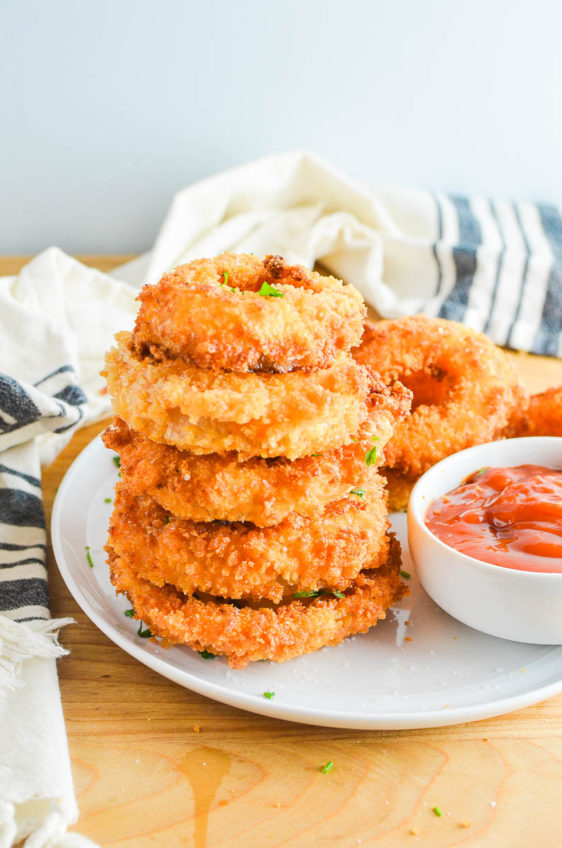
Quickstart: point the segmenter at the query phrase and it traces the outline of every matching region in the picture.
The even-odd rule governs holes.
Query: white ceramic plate
[[[384,620],[366,635],[350,638],[340,645],[281,664],[258,662],[240,671],[231,670],[223,658],[205,660],[188,648],[163,649],[155,642],[137,637],[138,624],[123,614],[130,605],[124,597],[117,598],[111,585],[103,551],[112,504],[104,501],[112,496],[118,473],[111,456],[98,437],[81,453],[67,473],[56,497],[52,521],[52,541],[59,569],[72,595],[91,620],[114,642],[138,660],[173,681],[213,699],[257,713],[305,723],[345,728],[396,729],[440,726],[480,719],[519,709],[562,692],[562,647],[539,646],[510,642],[485,635],[454,620],[432,602],[416,580],[414,566],[407,550],[405,515],[393,515],[393,525],[403,545],[403,567],[410,575],[410,593]],[[88,567],[85,546],[89,547],[95,568]],[[265,690],[276,692],[271,701],[262,697]]]

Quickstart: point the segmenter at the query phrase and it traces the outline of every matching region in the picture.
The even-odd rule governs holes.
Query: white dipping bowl
[[[562,573],[521,571],[483,562],[451,548],[434,535],[425,524],[425,515],[431,503],[460,484],[467,476],[483,467],[509,467],[531,464],[562,470],[562,438],[546,437],[530,437],[505,440],[479,445],[454,454],[435,465],[420,478],[411,494],[408,507],[408,536],[410,549],[417,568],[417,573],[426,592],[445,611],[462,622],[485,633],[509,640],[539,644],[562,644]]]

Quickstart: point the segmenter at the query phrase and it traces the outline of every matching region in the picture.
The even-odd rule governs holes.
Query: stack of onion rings
[[[485,336],[455,322],[418,315],[366,325],[362,344],[354,354],[357,361],[375,369],[387,383],[398,380],[414,392],[412,415],[398,423],[393,436],[385,449],[385,463],[388,470],[390,509],[401,509],[406,506],[410,490],[418,477],[434,464],[452,453],[477,444],[492,440],[502,433],[514,410],[527,407],[527,395],[505,355]]]
[[[118,483],[107,548],[113,585],[130,597],[136,616],[165,640],[224,655],[235,668],[257,659],[281,661],[337,642],[374,625],[403,590],[399,577],[399,546],[389,538],[384,480],[376,474],[397,421],[408,413],[412,393],[399,384],[387,385],[370,369],[354,361],[349,350],[359,342],[365,310],[360,295],[350,286],[284,263],[281,258],[225,255],[214,260],[199,260],[176,269],[140,294],[141,306],[133,333],[120,333],[107,355],[105,374],[118,418],[103,437],[106,445],[120,454],[122,481]]]

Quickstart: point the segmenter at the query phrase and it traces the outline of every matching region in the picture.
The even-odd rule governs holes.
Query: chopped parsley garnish
[[[318,453],[312,453],[311,456],[313,457],[317,457],[321,455]]]
[[[116,467],[119,468],[120,468],[120,457],[116,455],[116,456],[113,457],[113,461]]]
[[[483,467],[485,468],[480,469],[475,475],[476,479],[477,478],[481,476],[486,473],[489,469],[488,467]]]
[[[376,446],[374,446],[368,450],[366,454],[365,458],[366,466],[370,466],[376,463],[377,455],[377,450]],[[378,437],[374,437],[372,442],[378,441]]]
[[[170,520],[169,516],[167,514],[165,517],[165,524],[169,524]]]
[[[91,547],[87,546],[85,548],[87,561],[90,568],[94,568],[94,563],[90,553],[90,548]]]
[[[339,598],[343,598],[344,594],[338,591],[332,590],[328,590],[320,589],[322,590],[308,591],[299,591],[294,593],[293,597],[298,599],[303,598],[316,598],[322,595],[333,595]]]
[[[141,638],[151,638],[153,635],[149,628],[144,629],[143,631],[142,626],[143,622],[141,620],[139,623],[139,628],[137,632],[137,636]]]
[[[334,766],[334,762],[332,761],[328,761],[325,765],[320,768],[321,773],[328,773],[332,770]]]
[[[377,450],[376,446],[374,446],[368,450],[365,457],[365,461],[367,466],[375,465],[377,456]]]
[[[284,293],[272,286],[264,280],[258,293],[260,296],[277,297],[284,297]]]
[[[110,498],[105,498],[104,501],[104,503],[111,503],[112,499]]]
[[[436,816],[441,817],[443,815],[441,810],[438,806],[434,806],[432,809],[432,810]]]
[[[360,498],[364,498],[365,492],[366,491],[362,488],[358,487],[358,488],[353,489],[348,493],[350,494],[358,496]]]
[[[204,659],[213,659],[217,656],[216,655],[206,650],[204,650],[199,652],[199,655]]]
[[[411,574],[408,572],[404,570],[401,570],[400,572],[400,576],[405,579],[409,579],[411,578]]]
[[[135,610],[132,608],[124,611],[124,615],[129,618],[133,618],[135,614]]]
[[[273,699],[274,695],[275,697],[275,693],[276,692],[267,690],[263,692],[263,697],[269,700]]]

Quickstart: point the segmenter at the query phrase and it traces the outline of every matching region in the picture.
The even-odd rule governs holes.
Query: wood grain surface
[[[562,697],[495,719],[433,730],[382,732],[351,731],[310,727],[252,715],[212,701],[177,686],[141,665],[108,640],[82,613],[64,585],[50,551],[48,564],[53,616],[73,616],[77,623],[64,629],[61,639],[71,653],[59,662],[60,683],[81,818],[75,829],[107,848],[321,848],[422,846],[426,848],[465,847],[548,848],[562,845]],[[79,432],[43,476],[47,520],[56,491],[72,459],[104,427],[101,422]],[[536,390],[562,381],[562,361],[513,354],[517,367],[530,388]],[[90,264],[107,270],[130,257],[87,257]],[[1,274],[16,273],[24,258],[0,259]],[[323,775],[318,768],[329,759],[335,763],[332,772]],[[439,818],[431,809],[437,804],[443,813]]]

